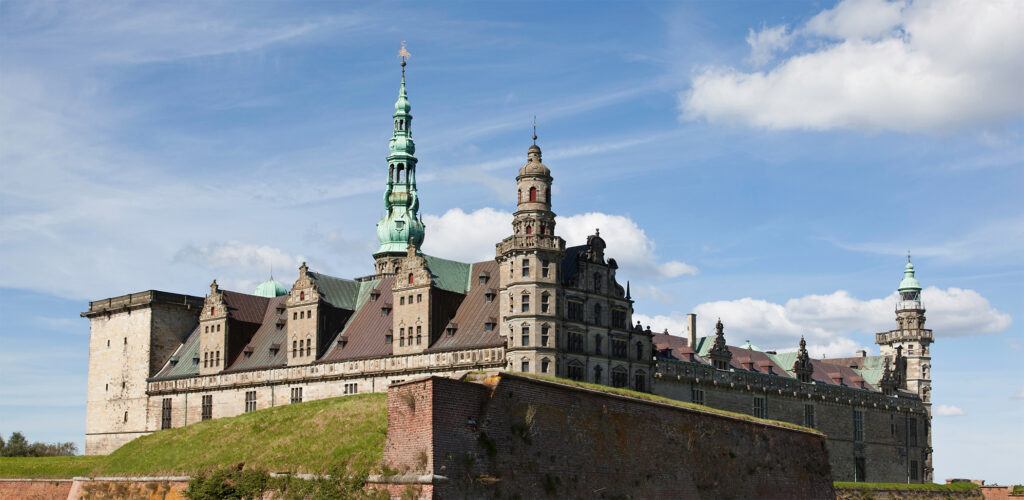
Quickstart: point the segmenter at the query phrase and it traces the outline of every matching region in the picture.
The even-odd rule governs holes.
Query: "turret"
[[[720,319],[716,322],[716,333],[713,345],[709,351],[708,356],[711,360],[714,367],[720,370],[729,370],[732,354],[728,348],[724,336],[724,327]]]
[[[898,297],[896,305],[896,329],[876,334],[876,343],[880,345],[880,352],[892,364],[893,380],[897,382],[897,387],[919,395],[924,402],[930,405],[930,345],[934,340],[931,330],[924,328],[926,319],[925,310],[921,298],[921,286],[915,275],[915,268],[908,254],[903,276],[898,288]]]
[[[380,246],[374,254],[375,270],[378,275],[396,274],[411,238],[418,249],[422,244],[424,237],[424,225],[418,214],[419,202],[416,185],[416,169],[415,144],[411,136],[411,108],[406,90],[405,73],[406,59],[409,55],[403,42],[402,48],[399,54],[401,58],[402,76],[399,95],[393,116],[393,135],[389,142],[389,153],[387,157],[388,173],[384,195],[385,213],[377,225],[377,233]]]
[[[500,265],[500,309],[502,313],[502,333],[506,338],[510,370],[551,375],[556,375],[557,348],[561,323],[558,316],[559,284],[559,265],[564,255],[565,241],[554,235],[555,215],[551,210],[550,190],[552,181],[550,170],[541,162],[541,151],[534,131],[533,144],[528,148],[526,164],[520,169],[517,178],[518,199],[513,221],[513,234],[497,244],[496,259]]]

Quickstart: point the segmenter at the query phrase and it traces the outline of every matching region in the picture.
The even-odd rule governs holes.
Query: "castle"
[[[882,355],[820,360],[810,358],[802,339],[797,352],[781,353],[728,344],[721,319],[712,336],[697,337],[695,315],[689,315],[686,336],[657,333],[632,322],[634,304],[628,285],[620,285],[616,260],[606,256],[606,243],[597,230],[581,245],[568,247],[557,234],[552,202],[552,175],[535,140],[517,177],[518,200],[510,235],[496,244],[495,259],[466,264],[421,253],[425,233],[416,182],[417,163],[403,58],[401,84],[393,118],[384,199],[386,213],[376,226],[380,247],[374,254],[374,274],[349,280],[316,272],[303,263],[290,290],[272,279],[259,285],[252,294],[221,289],[214,279],[205,298],[151,290],[91,302],[82,316],[91,320],[85,453],[104,454],[137,437],[159,430],[274,406],[350,394],[386,391],[390,384],[428,375],[452,376],[470,370],[498,370],[547,375],[630,389],[727,410],[811,427],[825,433],[834,479],[847,481],[931,482],[930,343],[918,282],[909,257],[899,289],[895,329],[875,335]]]

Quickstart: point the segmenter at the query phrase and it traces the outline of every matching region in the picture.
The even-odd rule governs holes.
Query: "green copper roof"
[[[455,261],[424,255],[434,280],[434,285],[442,289],[454,292],[465,294],[470,287],[471,273],[472,265]]]
[[[908,261],[905,266],[904,277],[900,283],[898,290],[901,292],[908,291],[920,291],[921,287],[919,282],[915,277],[915,272],[913,264],[910,261],[909,254],[908,256]]]
[[[288,293],[284,285],[278,282],[271,277],[270,279],[258,285],[252,294],[260,297],[271,298],[284,295]]]

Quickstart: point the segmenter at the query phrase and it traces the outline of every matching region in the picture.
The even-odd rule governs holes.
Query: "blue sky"
[[[1024,14],[1019,2],[857,2],[642,3],[628,2],[379,4],[361,8],[339,3],[90,3],[4,2],[0,6],[0,311],[7,327],[0,331],[0,433],[22,430],[32,439],[84,441],[88,323],[77,315],[93,300],[152,288],[202,296],[211,279],[246,292],[270,273],[289,284],[304,259],[316,270],[344,277],[370,274],[399,69],[396,54],[403,39],[412,55],[407,69],[428,253],[465,260],[484,260],[510,228],[516,170],[524,161],[535,114],[545,163],[553,170],[559,233],[574,245],[599,226],[637,299],[636,314],[647,325],[681,334],[683,314],[697,311],[703,333],[721,315],[729,341],[790,350],[804,334],[816,355],[847,356],[863,346],[876,353],[872,333],[894,326],[893,299],[908,248],[913,252],[936,342],[933,352],[935,478],[974,477],[1007,483],[1024,479],[1016,454],[1024,443],[1024,382],[1017,368],[1022,346],[1024,219],[1024,104],[1017,85],[1024,80]]]

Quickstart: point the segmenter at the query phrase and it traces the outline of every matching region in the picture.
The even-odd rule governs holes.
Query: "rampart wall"
[[[473,496],[590,498],[595,497],[671,498],[731,497],[742,498],[835,498],[823,434],[682,407],[503,373],[483,384],[433,377],[394,385],[388,394],[389,430],[384,452],[384,465],[403,473],[440,478],[432,483],[434,498]]]

